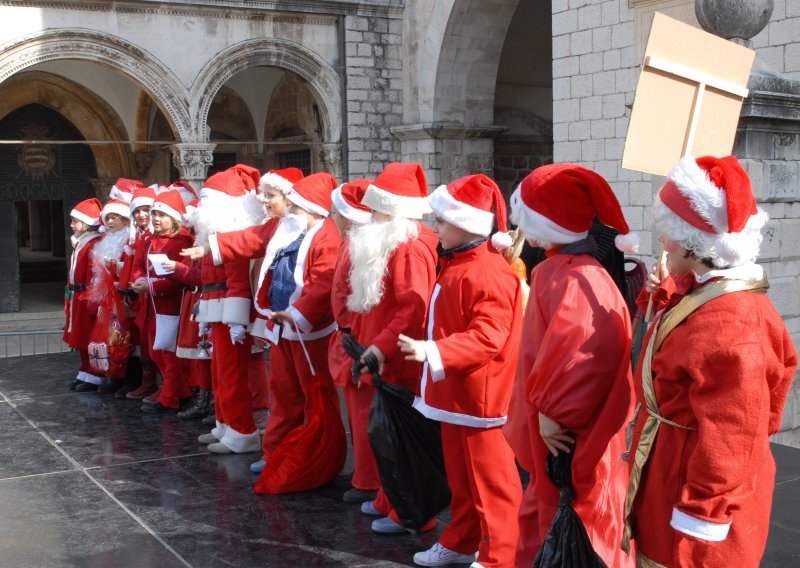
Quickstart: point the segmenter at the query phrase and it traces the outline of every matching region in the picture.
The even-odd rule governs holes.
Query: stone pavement
[[[255,478],[246,467],[257,456],[211,456],[195,441],[201,426],[166,416],[143,415],[134,401],[121,401],[95,394],[68,393],[66,387],[77,365],[75,353],[0,359],[0,565],[26,567],[91,566],[96,567],[249,566],[342,567],[347,566],[386,567],[411,565],[412,554],[433,544],[448,518],[443,514],[435,531],[424,535],[391,537],[375,535],[356,506],[341,502],[342,489],[331,486],[306,494],[263,496],[252,494]],[[800,566],[800,451],[775,445],[778,472],[770,540],[763,567]]]

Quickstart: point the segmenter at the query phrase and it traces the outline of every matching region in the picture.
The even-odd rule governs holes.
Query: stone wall
[[[345,17],[344,48],[345,88],[348,162],[347,175],[350,179],[373,177],[389,162],[400,160],[399,145],[389,129],[402,123],[402,67],[401,42],[402,20],[398,17],[353,15]]]

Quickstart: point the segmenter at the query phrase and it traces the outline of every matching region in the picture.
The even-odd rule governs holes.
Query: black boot
[[[190,420],[203,418],[209,413],[210,409],[211,393],[208,391],[199,390],[194,397],[193,404],[187,409],[182,411],[177,414],[178,418],[184,420]]]
[[[100,385],[97,391],[100,394],[110,394],[114,393],[118,390],[123,387],[124,382],[124,378],[109,378],[103,383],[105,384]]]
[[[131,392],[137,389],[141,385],[143,372],[141,359],[138,357],[129,357],[126,369],[126,373],[123,386],[115,392],[115,398],[120,399],[125,399],[128,392]]]
[[[203,425],[212,426],[216,426],[216,417],[212,407],[210,410],[209,414],[202,419],[202,423]]]

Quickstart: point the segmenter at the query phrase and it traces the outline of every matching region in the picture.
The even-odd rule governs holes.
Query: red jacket
[[[146,238],[140,255],[137,251],[131,278],[133,282],[145,276],[149,279],[149,296],[140,300],[148,307],[139,310],[136,320],[137,325],[143,327],[148,314],[153,314],[153,303],[157,314],[168,315],[179,315],[182,298],[183,286],[168,276],[159,276],[155,274],[148,260],[148,254],[164,254],[173,261],[181,262],[180,251],[191,246],[192,242],[192,237],[184,228],[176,235],[153,235]]]
[[[718,297],[701,306],[668,335],[653,358],[652,375],[660,415],[692,430],[684,430],[662,423],[643,473],[632,513],[633,528],[638,550],[652,560],[668,567],[701,566],[708,568],[736,566],[746,568],[759,566],[767,539],[776,468],[769,446],[769,436],[779,431],[784,403],[798,364],[797,354],[783,320],[765,294],[737,292]],[[669,279],[656,295],[657,307],[674,305],[695,283],[692,273],[673,282]],[[633,457],[645,420],[638,419],[631,452]],[[641,362],[637,372],[636,395],[642,401]]]
[[[63,336],[63,341],[72,348],[83,350],[87,349],[97,309],[97,305],[87,302],[87,289],[90,285],[92,280],[92,250],[98,242],[101,235],[97,232],[92,231],[85,233],[79,237],[72,237],[73,249],[70,259],[67,285],[72,293],[65,297],[65,326]]]
[[[296,287],[287,310],[293,315],[304,340],[310,340],[329,335],[336,329],[330,302],[332,281],[341,238],[333,221],[327,218],[305,233],[298,253],[295,271]],[[298,340],[297,333],[289,328],[280,329],[266,318],[270,312],[270,303],[268,295],[272,275],[269,267],[275,255],[280,249],[296,239],[302,233],[289,229],[294,217],[272,218],[264,224],[233,232],[214,235],[209,241],[214,263],[265,257],[254,301],[255,307],[261,317],[257,317],[251,333],[277,343],[280,337],[290,340]]]
[[[171,278],[186,287],[184,291],[177,342],[176,355],[181,358],[192,359],[207,358],[198,346],[201,339],[199,335],[199,326],[192,314],[194,308],[200,299],[199,287],[201,282],[200,277],[200,261],[194,261],[184,257],[182,262],[176,263],[175,271]]]
[[[352,360],[344,350],[342,339],[350,330],[352,315],[347,306],[347,299],[351,292],[349,284],[349,272],[351,267],[348,244],[343,242],[338,255],[331,292],[331,304],[333,316],[339,328],[329,343],[328,360],[329,370],[336,386],[343,388],[351,381],[352,375],[351,369],[352,365]]]
[[[387,358],[381,375],[383,380],[399,384],[412,391],[417,392],[422,369],[421,364],[405,360],[397,345],[398,335],[402,334],[412,337],[423,337],[425,317],[436,278],[436,268],[438,237],[426,226],[419,222],[419,237],[399,245],[389,258],[383,296],[379,304],[366,313],[353,313],[352,327],[356,340],[365,346],[376,345]]]
[[[482,428],[496,427],[505,424],[514,380],[522,321],[522,310],[520,300],[520,282],[511,271],[507,262],[485,242],[475,248],[455,254],[453,258],[441,257],[439,272],[431,300],[427,324],[426,361],[423,370],[420,397],[414,403],[415,408],[429,418],[453,424]]]
[[[521,466],[531,473],[532,492],[537,497],[539,533],[528,535],[534,550],[542,544],[559,505],[559,493],[546,474],[545,464],[548,451],[539,433],[538,413],[542,413],[574,434],[576,441],[572,467],[576,496],[573,507],[582,519],[595,549],[608,566],[633,566],[633,561],[620,548],[623,529],[624,502],[628,480],[628,467],[621,457],[626,448],[625,428],[632,413],[634,401],[630,367],[631,327],[628,309],[618,289],[603,267],[588,254],[572,255],[555,254],[536,266],[531,277],[531,294],[525,311],[517,374],[508,420],[504,432]]]
[[[197,321],[209,323],[219,322],[229,324],[239,324],[247,326],[252,320],[251,308],[252,298],[250,286],[250,264],[248,260],[231,260],[219,265],[214,265],[212,258],[208,256],[201,260],[201,291]]]

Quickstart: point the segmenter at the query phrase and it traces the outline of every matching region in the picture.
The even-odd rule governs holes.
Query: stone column
[[[343,173],[343,167],[342,146],[339,142],[332,144],[322,144],[321,148],[318,155],[322,170],[328,172],[341,182],[348,181],[342,179]]]
[[[94,196],[102,202],[104,203],[108,200],[110,191],[116,182],[118,178],[96,178],[88,180],[94,192]],[[70,207],[74,206],[77,202],[71,203],[65,203],[65,206]],[[90,196],[87,196],[82,199],[88,198]]]
[[[494,139],[508,129],[502,126],[470,127],[441,123],[424,123],[420,124],[398,126],[391,129],[392,134],[401,141],[402,160],[420,163],[425,170],[428,183],[431,189],[469,174],[481,173],[494,178]]]
[[[188,182],[198,191],[206,180],[208,168],[213,162],[213,151],[216,145],[208,143],[178,143],[171,146],[173,158],[173,163],[178,170],[180,174],[181,179]]]

